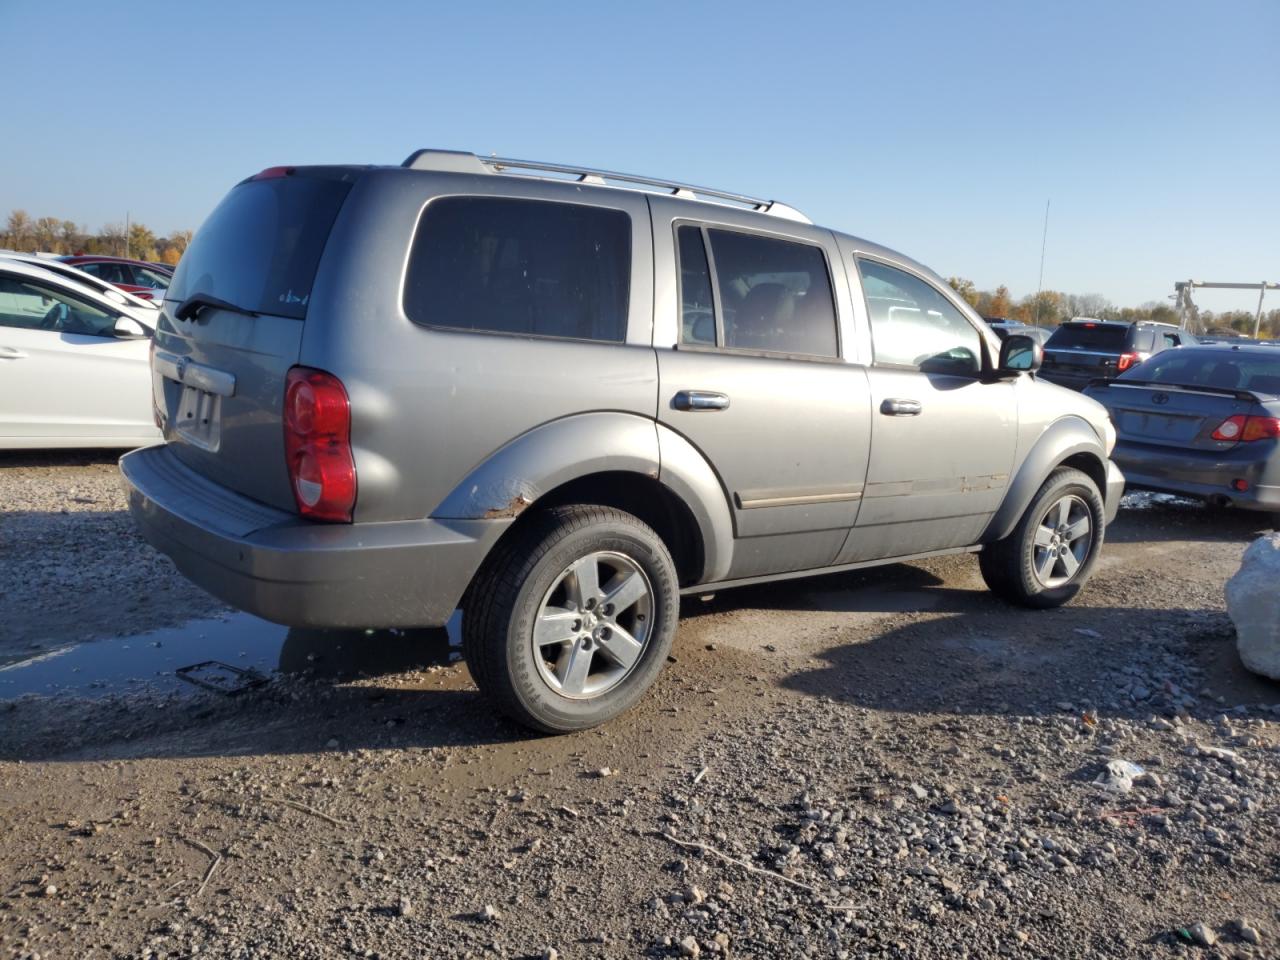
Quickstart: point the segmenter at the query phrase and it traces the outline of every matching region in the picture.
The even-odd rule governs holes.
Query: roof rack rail
[[[414,169],[459,172],[488,172],[500,174],[510,171],[531,171],[531,174],[516,174],[537,178],[537,174],[558,174],[574,178],[576,182],[607,187],[611,182],[663,190],[676,197],[695,200],[706,198],[738,204],[754,211],[808,224],[813,222],[801,212],[784,203],[662,179],[570,165],[494,157],[484,157],[464,152],[425,149],[416,151],[402,165]]]

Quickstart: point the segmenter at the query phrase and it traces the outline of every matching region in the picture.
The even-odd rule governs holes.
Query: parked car
[[[151,330],[124,306],[84,285],[38,266],[0,257],[0,449],[106,447],[134,447],[161,439],[153,414],[148,356]]]
[[[1197,342],[1195,337],[1184,329],[1172,325],[1147,321],[1131,322],[1106,321],[1089,318],[1074,318],[1059,325],[1045,345],[1045,357],[1040,376],[1051,382],[1081,391],[1094,379],[1115,377],[1161,351]]]
[[[1030,337],[1038,342],[1043,347],[1050,335],[1050,331],[1038,326],[1027,324],[1020,321],[1001,318],[982,318],[1001,340],[1007,338],[1011,333]]]
[[[1129,486],[1199,497],[1213,504],[1280,513],[1280,350],[1261,345],[1220,344],[1195,346],[1162,353],[1111,381],[1096,381],[1085,392],[1106,406],[1119,436],[1113,457],[1124,471]]]
[[[60,257],[62,261],[112,284],[144,300],[162,301],[172,278],[171,274],[149,262],[104,256],[78,255]]]
[[[238,607],[291,626],[440,626],[461,604],[465,654],[478,686],[509,716],[546,732],[592,727],[635,703],[665,664],[682,595],[940,554],[978,551],[983,578],[998,595],[1035,608],[1064,604],[1085,584],[1117,507],[1124,479],[1108,457],[1115,435],[1100,404],[1026,375],[1039,364],[1039,346],[1017,335],[1000,342],[936,273],[885,247],[819,227],[783,204],[648,178],[427,150],[396,166],[273,167],[236,185],[205,222],[179,264],[157,330],[153,383],[167,442],[121,459],[132,512],[144,534],[194,581]]]
[[[86,286],[113,302],[122,310],[133,316],[150,329],[154,329],[158,315],[159,303],[151,300],[144,300],[115,286],[107,281],[54,258],[19,253],[11,254],[0,254],[0,258],[18,261],[39,267],[74,283]]]

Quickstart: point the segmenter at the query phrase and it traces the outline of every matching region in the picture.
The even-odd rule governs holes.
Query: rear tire
[[[1096,484],[1088,475],[1074,468],[1059,467],[1046,480],[1011,533],[1005,538],[988,545],[979,553],[979,565],[984,580],[993,593],[1012,603],[1039,609],[1057,607],[1071,600],[1088,580],[1104,540],[1105,506]]]
[[[463,650],[474,680],[493,705],[517,722],[542,732],[559,733],[595,727],[632,706],[654,682],[668,656],[680,610],[675,565],[662,539],[638,518],[610,507],[577,505],[549,509],[534,515],[490,556],[469,590],[463,614]]]

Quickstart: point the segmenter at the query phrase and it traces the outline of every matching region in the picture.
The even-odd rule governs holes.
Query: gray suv
[[[1116,437],[1099,403],[1036,379],[1040,346],[1015,334],[1001,342],[936,274],[892,250],[817,226],[787,205],[655,179],[425,149],[398,166],[273,167],[236,185],[197,233],[167,292],[153,346],[154,400],[166,442],[122,458],[132,512],[146,537],[195,582],[232,604],[282,624],[327,627],[440,626],[461,606],[465,655],[478,686],[510,717],[546,732],[595,726],[636,702],[667,660],[682,595],[948,553],[977,552],[985,582],[1003,598],[1040,608],[1066,603],[1088,578],[1124,484],[1109,455]]]

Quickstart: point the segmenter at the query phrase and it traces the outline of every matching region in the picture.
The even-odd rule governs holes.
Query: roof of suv
[[[409,170],[426,173],[511,177],[515,179],[559,184],[576,189],[658,194],[689,205],[691,217],[706,217],[706,207],[729,209],[827,229],[845,239],[859,252],[900,264],[929,278],[950,295],[950,287],[938,273],[925,265],[895,250],[845,232],[819,226],[795,208],[775,200],[766,200],[715,188],[701,187],[657,178],[562,164],[479,156],[471,152],[437,149],[419,149],[398,166],[346,164],[342,165],[272,166],[248,178],[244,182],[305,172],[309,176],[342,177],[365,171]],[[957,295],[952,300],[977,316]]]

